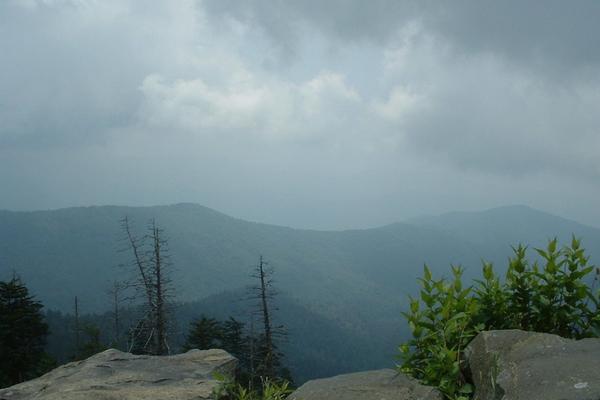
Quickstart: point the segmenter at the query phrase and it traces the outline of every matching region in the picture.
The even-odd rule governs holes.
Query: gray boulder
[[[600,399],[600,339],[569,340],[555,335],[515,330],[481,332],[466,348],[466,358],[469,370],[476,388],[475,393],[475,400],[583,400]]]
[[[443,400],[442,396],[436,389],[421,385],[415,380],[390,369],[379,370],[347,374],[330,378],[313,380],[306,383],[290,395],[288,400]]]
[[[233,374],[238,361],[224,350],[192,350],[186,353],[172,356],[156,356],[134,355],[116,350],[110,349],[82,361],[66,364],[36,379],[0,390],[0,400],[23,400],[27,399],[46,400],[193,400],[210,399],[213,390],[218,384],[212,375],[216,372],[223,374]]]

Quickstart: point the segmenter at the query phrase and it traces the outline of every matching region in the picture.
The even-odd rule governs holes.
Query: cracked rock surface
[[[289,396],[289,400],[443,400],[442,396],[436,389],[421,385],[415,380],[390,369],[377,370],[341,375],[330,378],[313,380],[306,383]]]
[[[0,400],[158,400],[196,400],[211,399],[212,390],[219,384],[213,377],[213,373],[233,374],[238,361],[224,350],[192,350],[186,353],[172,356],[158,356],[134,355],[116,350],[110,349],[84,360],[63,365],[40,377],[5,389],[0,389]]]
[[[516,330],[482,332],[470,343],[466,350],[466,357],[471,375],[476,388],[474,400],[600,400],[600,339],[569,340],[556,335]]]

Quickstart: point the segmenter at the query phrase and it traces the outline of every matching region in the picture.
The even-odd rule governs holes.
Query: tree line
[[[125,279],[114,282],[109,291],[111,302],[113,332],[108,343],[102,341],[100,329],[93,323],[81,321],[77,297],[74,298],[74,309],[72,325],[74,348],[69,360],[80,360],[111,347],[138,354],[164,355],[173,353],[171,342],[175,301],[175,286],[171,278],[172,267],[166,235],[154,220],[149,221],[145,235],[137,236],[131,222],[126,216],[121,222],[123,237],[121,241],[124,245],[120,251],[127,254],[128,261],[121,266]],[[254,284],[248,291],[249,308],[246,323],[231,317],[227,320],[221,321],[202,315],[191,324],[183,350],[196,349],[223,348],[239,359],[238,380],[246,387],[260,389],[260,385],[265,379],[272,382],[292,379],[288,369],[283,366],[283,355],[279,349],[278,342],[285,338],[285,328],[273,323],[273,299],[276,294],[272,282],[273,269],[261,256],[251,274]],[[57,362],[50,357],[45,350],[49,328],[42,311],[43,305],[31,295],[25,285],[15,272],[9,281],[0,283],[0,387],[10,386],[34,378],[57,366]],[[123,307],[125,302],[129,303],[130,307]],[[60,314],[52,317],[60,318]]]

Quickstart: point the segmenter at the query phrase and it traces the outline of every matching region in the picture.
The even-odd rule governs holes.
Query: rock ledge
[[[517,330],[483,331],[470,343],[466,350],[466,357],[475,387],[475,400],[585,400],[600,399],[600,339],[569,340],[555,335]]]
[[[306,383],[290,395],[288,400],[417,400],[443,400],[442,396],[436,389],[421,385],[415,380],[390,369],[378,370],[354,373],[336,376],[331,378],[313,380]]]
[[[195,400],[211,399],[212,390],[219,384],[213,377],[213,373],[233,374],[238,361],[224,350],[192,350],[186,353],[172,356],[156,356],[134,355],[116,350],[110,349],[84,360],[63,365],[40,377],[5,389],[0,389],[0,400],[24,400],[28,399],[45,400]]]

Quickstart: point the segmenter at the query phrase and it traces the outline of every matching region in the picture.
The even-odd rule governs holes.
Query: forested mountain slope
[[[417,293],[417,277],[421,274],[423,262],[429,264],[434,271],[447,273],[449,264],[461,264],[467,268],[466,277],[479,275],[481,258],[492,261],[502,270],[511,251],[510,246],[520,242],[540,247],[553,235],[567,241],[573,233],[581,238],[594,263],[600,263],[600,230],[522,206],[499,208],[481,212],[447,214],[442,216],[421,218],[372,229],[340,231],[321,231],[303,230],[243,221],[198,205],[180,204],[169,206],[145,207],[92,207],[30,212],[0,211],[0,280],[16,271],[47,308],[71,311],[74,296],[78,296],[81,312],[103,312],[111,306],[106,292],[113,280],[128,278],[131,270],[118,265],[130,263],[132,257],[127,251],[119,221],[126,215],[133,222],[137,233],[142,235],[149,220],[155,218],[168,237],[173,270],[173,282],[177,289],[177,300],[185,302],[202,300],[203,304],[213,304],[216,314],[226,314],[236,307],[226,293],[239,293],[251,282],[250,271],[261,253],[275,270],[276,286],[284,297],[287,311],[297,309],[310,316],[306,321],[320,321],[319,336],[347,334],[349,343],[373,346],[357,356],[364,358],[364,366],[374,367],[388,360],[393,364],[393,355],[405,329],[400,314],[407,295]],[[328,341],[308,343],[311,336],[303,335],[290,339],[313,349],[315,359]],[[292,314],[283,318],[289,324],[294,322]]]

